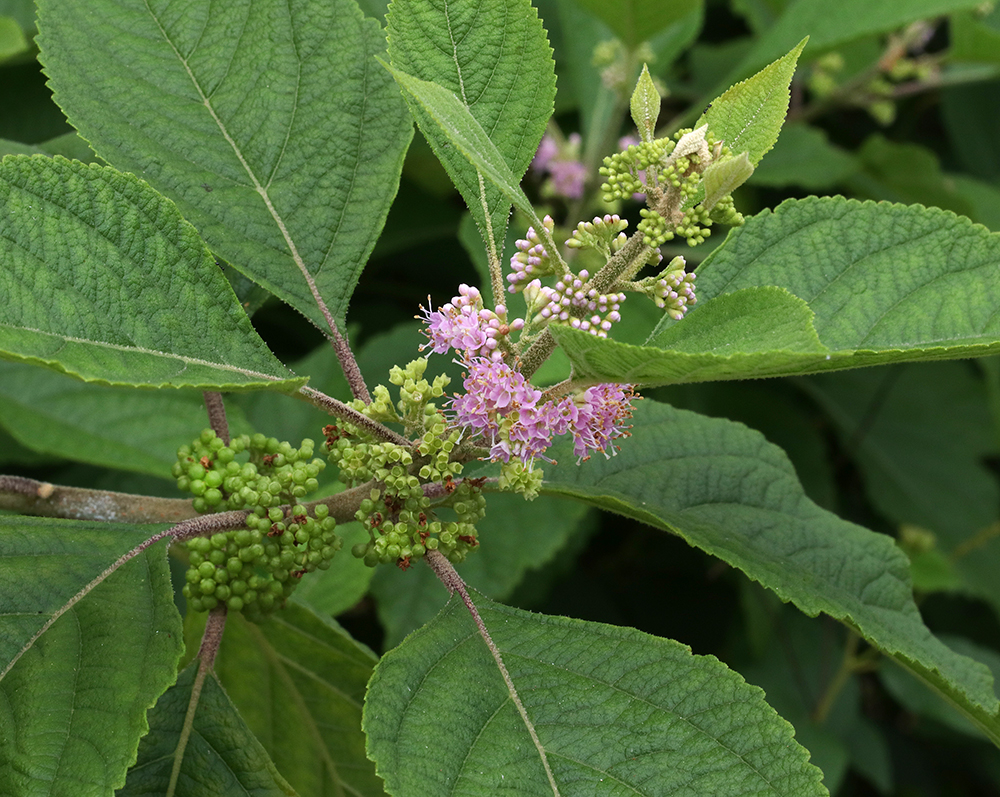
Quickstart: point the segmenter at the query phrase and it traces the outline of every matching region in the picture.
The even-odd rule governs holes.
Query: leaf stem
[[[220,645],[227,617],[226,604],[214,608],[209,614],[198,655],[199,660],[199,668],[194,681],[186,715],[174,754],[174,760],[170,780],[164,797],[173,797],[182,767],[184,752],[192,730],[201,692],[205,679],[212,668]]]
[[[228,446],[230,442],[230,436],[224,401],[221,393],[214,391],[203,391],[203,397],[211,428],[215,431],[217,436]]]
[[[429,550],[424,558],[451,595],[458,592],[471,615],[481,636],[493,657],[506,685],[512,701],[515,705],[526,727],[540,757],[554,797],[560,797],[560,793],[549,764],[545,750],[517,692],[499,651],[469,594],[466,584],[445,556],[435,550]]]

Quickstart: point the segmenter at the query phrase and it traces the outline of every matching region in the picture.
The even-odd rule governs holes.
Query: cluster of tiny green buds
[[[609,258],[624,245],[627,239],[623,231],[627,228],[628,222],[615,214],[602,217],[595,217],[592,221],[579,223],[571,236],[566,242],[566,246],[572,249],[593,249],[602,254],[605,258]]]
[[[512,459],[502,465],[498,482],[500,490],[516,492],[522,494],[525,500],[533,500],[538,496],[544,477],[542,469],[527,465],[519,459]]]
[[[318,475],[325,467],[325,462],[313,458],[314,442],[306,438],[297,449],[285,442],[259,434],[235,437],[227,445],[210,429],[205,429],[191,445],[180,446],[177,453],[178,460],[172,469],[178,488],[195,496],[193,503],[195,510],[202,513],[249,508],[278,506],[295,502],[318,488]]]
[[[645,173],[652,166],[658,164],[675,149],[676,142],[667,138],[645,141],[628,146],[624,152],[615,153],[605,158],[599,172],[606,179],[601,188],[605,202],[630,198],[637,193],[646,193]]]
[[[442,397],[449,380],[442,375],[429,382],[424,376],[428,360],[421,358],[401,367],[391,369],[389,382],[399,388],[399,401],[393,406],[387,387],[376,388],[374,401],[368,406],[356,400],[350,406],[374,420],[389,414],[404,425],[408,433],[415,435],[415,445],[411,447],[377,439],[364,429],[343,421],[325,426],[323,450],[340,471],[340,478],[349,487],[372,482],[371,494],[361,502],[355,517],[369,532],[369,541],[355,545],[351,552],[370,566],[392,562],[404,570],[431,550],[437,550],[454,562],[461,561],[478,543],[474,522],[482,517],[485,500],[481,494],[481,484],[467,479],[456,481],[464,466],[451,458],[462,436],[462,429],[450,428],[444,415],[432,400]],[[428,484],[444,485],[445,498],[428,498],[423,487]],[[453,511],[455,520],[440,520],[437,514],[443,509]]]
[[[643,244],[649,247],[657,248],[673,238],[674,234],[667,222],[657,211],[643,208],[639,210],[642,219],[637,226],[637,230],[643,235]]]
[[[405,570],[415,561],[424,557],[429,550],[436,550],[454,563],[462,562],[469,552],[479,546],[475,524],[485,513],[485,500],[481,492],[481,482],[465,479],[457,484],[450,478],[444,481],[447,496],[433,505],[420,487],[401,491],[392,491],[373,488],[369,497],[361,502],[356,517],[369,532],[369,541],[355,545],[351,553],[369,566],[392,563]],[[440,520],[438,514],[443,509],[450,509],[456,520]]]

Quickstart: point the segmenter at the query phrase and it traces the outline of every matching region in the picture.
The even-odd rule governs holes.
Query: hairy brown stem
[[[299,390],[299,394],[315,406],[364,430],[384,441],[407,447],[412,447],[413,443],[401,435],[380,423],[372,420],[363,414],[344,403],[306,385]]]
[[[195,678],[184,722],[174,754],[174,760],[170,779],[165,797],[174,797],[182,765],[184,752],[192,731],[197,708],[204,682],[211,670],[222,639],[227,615],[224,603],[209,612],[209,614],[198,655],[199,661],[199,668]]]
[[[228,446],[230,442],[230,436],[224,401],[221,393],[213,391],[204,391],[203,396],[211,428],[215,431],[216,435]]]
[[[341,366],[354,397],[360,399],[367,404],[371,403],[371,397],[354,355],[346,339],[340,332],[324,303],[322,309],[329,325],[331,333],[330,342]]]

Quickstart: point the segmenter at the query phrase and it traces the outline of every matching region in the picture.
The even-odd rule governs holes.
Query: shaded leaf
[[[640,43],[651,39],[663,29],[687,17],[702,6],[702,0],[673,0],[667,3],[660,0],[577,0],[579,4],[601,19],[630,50],[635,49]]]
[[[296,793],[283,779],[259,742],[248,729],[214,675],[210,673],[204,681],[176,786],[175,797],[217,797],[233,795],[260,797],[293,797]],[[197,660],[178,675],[177,683],[163,695],[149,714],[150,733],[140,743],[137,761],[129,771],[125,786],[117,793],[117,797],[161,796],[167,792],[179,739],[184,723],[199,662]]]
[[[823,130],[803,124],[790,124],[783,127],[781,133],[773,149],[757,168],[749,180],[749,184],[773,187],[796,185],[812,190],[828,189],[838,184],[858,170],[859,165],[852,154],[830,143]]]
[[[202,393],[190,391],[143,391],[83,383],[38,367],[15,363],[0,362],[0,424],[26,446],[36,451],[91,464],[170,478],[178,447],[189,443],[208,423]],[[230,404],[226,407],[230,430],[235,435],[251,431],[240,409]]]
[[[732,422],[707,418],[645,400],[636,405],[632,437],[617,456],[605,460],[593,458],[583,468],[561,465],[547,469],[545,491],[577,498],[681,536],[691,544],[726,561],[812,616],[822,611],[858,630],[867,640],[900,663],[970,718],[995,743],[1000,743],[1000,704],[993,692],[991,675],[984,667],[947,649],[924,625],[912,597],[908,560],[889,537],[868,531],[821,509],[806,498],[786,456],[757,433]],[[551,449],[556,458],[568,453],[563,442]]]
[[[44,365],[88,381],[143,387],[165,386],[225,390],[271,387],[287,391],[303,384],[286,370],[257,335],[210,254],[175,206],[132,175],[58,158],[14,156],[0,162],[0,223],[6,231],[0,246],[4,267],[0,274],[0,352],[7,358]]]
[[[123,170],[133,172],[173,199],[218,255],[296,308],[320,327],[326,326],[302,271],[308,271],[335,318],[342,321],[354,286],[381,230],[396,189],[412,126],[395,86],[373,57],[385,51],[384,36],[376,20],[366,18],[353,0],[308,0],[283,7],[248,0],[195,7],[175,2],[151,6],[141,0],[79,4],[71,0],[43,0],[39,12],[41,58],[60,106],[101,157]]]
[[[535,730],[561,795],[599,795],[642,791],[654,782],[659,795],[826,795],[819,771],[808,763],[808,753],[794,742],[790,726],[763,701],[763,693],[710,656],[695,656],[681,644],[625,628],[524,612],[475,597],[476,605],[499,650]],[[364,722],[371,753],[393,794],[448,795],[487,795],[508,789],[524,795],[553,795],[540,756],[494,662],[463,603],[455,596],[436,619],[379,661],[366,699]],[[427,756],[428,739],[435,739],[434,756]]]
[[[376,796],[384,794],[381,783],[365,753],[365,743],[361,728],[361,703],[376,659],[372,653],[354,641],[331,620],[321,618],[304,607],[293,603],[260,625],[251,624],[240,615],[230,617],[215,668],[232,702],[278,768],[302,795],[348,794]]]
[[[25,797],[59,794],[108,794],[124,783],[126,770],[134,760],[139,740],[147,731],[146,711],[175,679],[177,662],[183,649],[180,620],[174,603],[163,543],[156,545],[114,571],[65,611],[66,604],[126,552],[152,535],[156,528],[17,517],[0,517],[0,667],[0,727],[4,732],[0,750],[0,793]]]

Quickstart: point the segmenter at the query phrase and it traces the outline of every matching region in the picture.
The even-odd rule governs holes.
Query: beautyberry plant
[[[907,95],[985,78],[982,69],[947,69],[930,13],[948,13],[957,54],[997,66],[989,48],[995,20],[969,3],[862,5],[818,19],[809,3],[730,4],[755,36],[736,47],[714,45],[702,2],[541,3],[520,0],[235,2],[214,4],[41,0],[0,21],[0,71],[42,74],[70,129],[0,143],[0,429],[6,474],[0,482],[0,795],[326,795],[738,795],[919,794],[892,767],[923,743],[914,718],[936,723],[942,784],[957,733],[972,790],[989,781],[1000,733],[993,620],[938,625],[935,600],[957,593],[1000,611],[993,570],[1000,495],[979,467],[995,451],[927,397],[995,424],[999,239],[984,227],[996,187],[944,174],[934,157],[872,131],[857,157],[837,148],[813,121],[838,108],[864,108],[864,125],[891,124]],[[956,478],[901,473],[884,462],[913,460],[916,435],[894,433],[884,419],[906,419],[931,449],[966,456]],[[871,495],[838,504],[827,444],[853,456]],[[691,562],[716,576],[716,603],[679,572]],[[979,372],[948,362],[911,372],[906,362],[984,358]],[[892,702],[909,720],[881,725],[870,705]],[[804,195],[813,186],[910,204]],[[901,161],[925,164],[922,180],[885,177]],[[971,142],[966,110],[952,101],[949,124]],[[855,369],[891,365],[901,390]],[[769,191],[790,186],[793,196],[772,209]],[[613,570],[623,608],[606,595]],[[47,470],[54,455],[83,464]],[[787,445],[791,459],[752,425]]]

